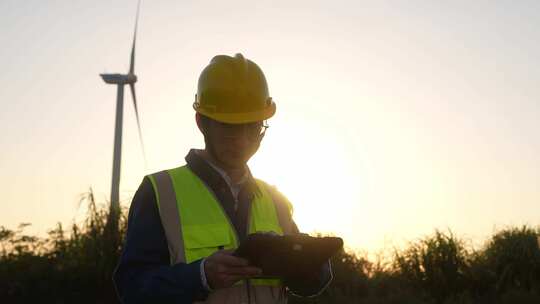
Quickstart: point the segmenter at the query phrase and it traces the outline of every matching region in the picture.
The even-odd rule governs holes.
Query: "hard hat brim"
[[[203,107],[199,107],[197,103],[192,104],[195,111],[214,120],[225,123],[234,124],[241,124],[262,121],[266,120],[270,118],[275,114],[276,110],[276,105],[272,100],[270,104],[262,111],[239,113],[217,113],[209,111]]]

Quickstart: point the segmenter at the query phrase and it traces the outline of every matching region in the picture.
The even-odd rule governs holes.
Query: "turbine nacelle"
[[[104,81],[105,82],[109,84],[134,84],[137,80],[137,76],[134,74],[122,74],[116,73],[114,74],[100,74],[100,75]]]

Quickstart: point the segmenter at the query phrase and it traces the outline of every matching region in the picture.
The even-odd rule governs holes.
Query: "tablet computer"
[[[277,235],[262,233],[256,233],[248,236],[240,245],[235,252],[235,255],[246,259],[253,265],[262,269],[263,277],[300,277],[307,276],[318,273],[323,264],[343,247],[343,240],[338,237],[313,237],[308,235],[302,234],[281,236]]]

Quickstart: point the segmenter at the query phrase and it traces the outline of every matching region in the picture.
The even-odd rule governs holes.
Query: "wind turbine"
[[[138,129],[139,138],[141,145],[144,159],[146,160],[143,143],[137,104],[135,89],[135,84],[137,81],[137,77],[135,74],[135,52],[136,38],[140,4],[140,0],[138,1],[135,26],[131,52],[131,56],[129,70],[127,74],[100,74],[105,83],[117,85],[116,117],[115,122],[114,145],[111,194],[109,218],[107,220],[107,226],[110,230],[111,236],[117,234],[119,213],[120,208],[119,201],[119,192],[121,161],[122,138],[123,112],[124,86],[129,85],[131,91]],[[117,245],[117,241],[113,245]]]

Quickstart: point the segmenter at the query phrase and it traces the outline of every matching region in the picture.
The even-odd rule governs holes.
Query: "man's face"
[[[209,119],[207,118],[203,128],[205,133],[207,145],[210,149],[213,157],[223,165],[229,168],[240,168],[244,167],[249,159],[255,154],[258,149],[263,136],[264,128],[262,122],[258,122],[246,124],[228,124]]]

